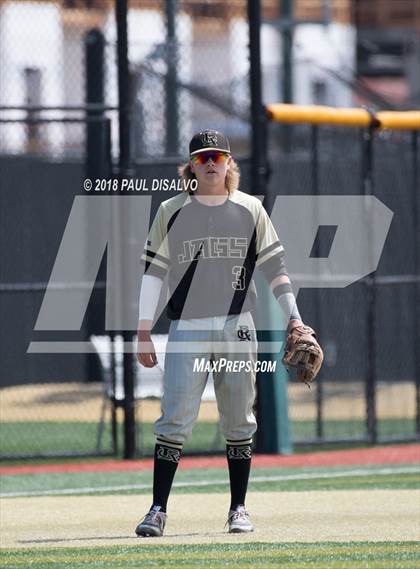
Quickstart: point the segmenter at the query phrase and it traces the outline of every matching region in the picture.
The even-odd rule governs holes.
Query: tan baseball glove
[[[308,326],[304,325],[295,325],[289,330],[287,335],[284,355],[282,359],[283,364],[288,368],[295,371],[297,380],[305,383],[308,385],[313,382],[321,367],[323,360],[323,352],[317,341],[314,330]]]

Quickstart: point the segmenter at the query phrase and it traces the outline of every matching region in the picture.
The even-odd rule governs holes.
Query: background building
[[[191,0],[135,2],[129,2],[128,16],[134,155],[140,157],[182,154],[190,132],[210,122],[217,127],[221,124],[245,155],[247,151],[249,91],[248,87],[247,21],[245,3]],[[263,4],[262,59],[265,102],[270,103],[280,101],[338,106],[365,104],[378,108],[409,108],[419,103],[420,84],[419,49],[420,7],[415,0],[386,1],[382,0],[265,0]],[[0,4],[0,105],[78,106],[85,103],[87,95],[86,51],[89,31],[99,30],[104,40],[104,102],[112,107],[117,102],[117,77],[115,65],[116,34],[113,3],[108,0],[59,2],[2,0]],[[79,125],[52,125],[28,128],[22,125],[3,126],[2,149],[6,152],[44,151],[57,156],[63,153],[80,155],[82,136]],[[16,117],[25,118],[25,111],[17,111]],[[57,112],[53,117],[63,117],[63,112]]]

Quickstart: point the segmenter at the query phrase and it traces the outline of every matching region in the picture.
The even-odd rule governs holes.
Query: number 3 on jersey
[[[246,269],[242,266],[234,266],[232,269],[233,276],[237,279],[231,283],[234,290],[245,290],[245,283]]]

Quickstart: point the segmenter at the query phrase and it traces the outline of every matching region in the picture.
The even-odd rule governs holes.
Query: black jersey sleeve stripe
[[[284,260],[284,252],[273,254],[270,258],[258,265],[258,267],[263,273],[266,279],[269,284],[278,276],[283,275],[288,275]]]
[[[142,260],[148,262],[157,266],[165,270],[165,271],[169,269],[169,266],[166,260],[162,262],[160,259],[156,259],[156,258],[147,254],[143,253],[141,257]]]
[[[258,259],[256,263],[257,268],[258,267],[276,257],[281,258],[284,254],[284,250],[282,245],[277,245],[277,246],[273,248],[269,251],[267,252],[263,255],[260,254]]]
[[[170,263],[168,259],[161,255],[152,251],[149,249],[145,249],[143,256],[153,259],[153,260],[157,260],[163,263],[169,267]]]
[[[282,248],[282,247],[279,240],[276,241],[264,249],[259,252],[258,253],[256,256],[257,260],[259,257],[260,259],[264,257],[265,255],[278,247]]]

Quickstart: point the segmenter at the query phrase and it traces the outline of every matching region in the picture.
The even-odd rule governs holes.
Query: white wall
[[[36,4],[28,2],[0,4],[0,52],[1,56],[0,87],[0,100],[2,105],[25,105],[24,67],[31,67],[39,68],[42,74],[41,85],[41,103],[46,105],[61,104],[63,95],[62,74],[62,37],[60,23],[60,13],[56,6],[49,4]],[[7,125],[2,125],[2,147],[11,152],[18,152],[24,150],[25,138],[25,126]],[[49,132],[44,131],[47,139],[60,137],[60,132],[54,127],[49,127]],[[14,113],[13,117],[25,117],[24,113]]]
[[[0,100],[3,105],[17,105],[25,103],[23,72],[24,67],[38,67],[42,73],[42,88],[41,103],[45,105],[80,104],[84,102],[83,37],[84,31],[74,37],[70,32],[63,34],[60,12],[54,4],[23,2],[0,4]],[[249,62],[247,21],[239,19],[194,25],[188,15],[178,17],[177,30],[180,49],[178,75],[181,81],[202,83],[206,80],[210,90],[231,87],[222,93],[240,107],[246,106],[249,94],[248,75]],[[333,73],[339,73],[351,80],[354,66],[356,37],[353,27],[332,22],[327,26],[311,24],[299,25],[295,30],[293,56],[294,65],[293,80],[294,102],[300,104],[323,103],[338,106],[352,106],[352,89],[335,77]],[[226,120],[225,114],[206,104],[202,104],[184,90],[180,90],[180,127],[181,149],[187,144],[192,130],[199,127],[212,126],[223,128],[230,134],[244,135],[248,125],[233,117]],[[133,69],[152,53],[156,45],[165,43],[165,26],[163,17],[157,11],[130,9],[128,18],[130,61]],[[163,81],[148,77],[139,95],[141,104],[147,110],[149,119],[144,126],[143,136],[148,154],[164,148],[165,136]],[[261,31],[264,102],[269,103],[281,101],[281,33],[271,25],[263,23]],[[107,102],[114,105],[117,101],[117,78],[115,62],[116,54],[115,49],[116,33],[114,15],[111,10],[104,27],[106,39],[106,84]],[[12,151],[24,151],[25,133],[24,127],[2,127],[2,145]],[[58,125],[45,131],[51,149],[59,148],[67,131]],[[325,83],[325,101],[314,100],[314,85]],[[164,74],[166,68],[162,54],[153,63],[154,68]],[[78,129],[74,143],[77,147],[80,138]]]
[[[293,55],[295,64],[293,80],[294,90],[294,103],[299,104],[314,104],[322,102],[314,100],[313,87],[314,82],[324,82],[326,87],[326,99],[324,104],[335,106],[352,106],[352,89],[333,75],[337,73],[350,80],[353,78],[355,63],[356,33],[352,26],[335,23],[326,26],[311,24],[298,26],[294,38],[294,46]]]
[[[316,24],[304,24],[297,26],[295,30],[292,56],[293,60],[293,103],[298,104],[311,104],[322,103],[314,98],[314,82],[325,83],[326,99],[323,103],[335,106],[352,106],[352,89],[334,76],[335,72],[352,80],[355,63],[356,34],[352,26],[332,23],[327,26]],[[261,31],[261,43],[264,99],[264,103],[273,103],[282,101],[281,87],[282,75],[282,38],[278,30],[271,25],[263,24]]]

